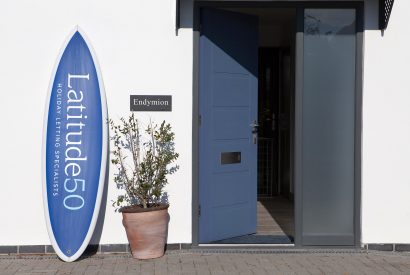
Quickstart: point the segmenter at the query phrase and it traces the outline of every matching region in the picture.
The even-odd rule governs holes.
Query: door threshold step
[[[293,244],[289,245],[277,244],[256,245],[252,246],[247,244],[242,246],[236,244],[234,245],[217,245],[203,244],[199,244],[191,247],[190,251],[194,253],[229,253],[252,254],[318,254],[349,254],[364,253],[368,253],[366,250],[359,247],[342,247],[297,247]]]
[[[294,244],[279,244],[281,243],[275,244],[253,244],[246,243],[242,244],[198,244],[198,247],[222,247],[226,248],[233,247],[231,248],[246,247],[294,247]]]

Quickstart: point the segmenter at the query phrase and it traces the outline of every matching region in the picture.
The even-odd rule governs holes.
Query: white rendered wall
[[[53,66],[61,45],[75,25],[79,25],[89,37],[99,60],[107,95],[109,114],[113,118],[128,114],[129,94],[171,94],[173,98],[173,113],[148,114],[141,117],[146,120],[150,114],[156,120],[166,119],[174,124],[177,149],[180,154],[180,171],[170,179],[169,191],[171,204],[170,215],[169,243],[191,243],[191,162],[192,70],[192,29],[181,29],[175,37],[175,0],[126,0],[116,3],[106,0],[83,1],[79,0],[63,1],[44,0],[40,1],[6,0],[0,3],[0,120],[2,127],[0,139],[2,145],[0,166],[0,245],[26,245],[49,244],[43,213],[41,181],[41,150],[44,104]],[[366,23],[364,55],[363,126],[362,203],[362,243],[410,243],[410,92],[408,63],[410,65],[410,0],[396,0],[388,29],[383,36],[377,29],[377,0],[367,0],[366,5]],[[100,243],[127,243],[121,221],[121,217],[110,205],[117,192],[110,176],[105,219]],[[189,26],[190,20],[185,18],[185,23]]]
[[[43,117],[47,91],[53,67],[63,42],[76,25],[80,26],[89,38],[100,64],[107,96],[109,116],[116,118],[129,113],[129,94],[168,94],[173,96],[173,112],[138,115],[146,122],[150,116],[157,121],[164,119],[171,122],[176,133],[176,148],[180,155],[178,162],[181,170],[169,179],[170,222],[168,243],[191,243],[191,171],[192,63],[192,29],[180,29],[179,36],[175,36],[175,0],[125,0],[117,2],[105,0],[36,1],[26,0],[7,0],[0,2],[0,113],[2,129],[0,136],[2,147],[0,161],[0,245],[26,245],[49,244],[43,213],[41,171],[41,153]],[[127,243],[125,232],[121,223],[121,214],[115,213],[111,203],[117,193],[111,170],[105,218],[100,244]]]
[[[410,0],[396,0],[394,6],[389,25],[383,36],[379,30],[372,30],[377,23],[371,10],[378,7],[369,4],[366,20],[364,71],[363,111],[363,134],[362,195],[362,243],[410,243],[410,84],[410,72],[409,68],[410,60]]]

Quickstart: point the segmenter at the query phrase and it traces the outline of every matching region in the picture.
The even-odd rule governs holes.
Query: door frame
[[[259,1],[255,2],[247,1],[194,1],[193,16],[193,83],[192,136],[192,246],[196,248],[199,244],[199,216],[200,212],[199,201],[199,128],[200,124],[199,111],[199,68],[200,10],[205,7],[218,8],[246,7],[265,8],[296,8],[296,34],[294,79],[295,83],[294,102],[294,131],[293,156],[290,157],[293,161],[294,198],[295,208],[294,218],[295,225],[294,248],[310,248],[302,244],[302,176],[300,172],[302,164],[302,106],[303,84],[303,48],[304,30],[303,13],[305,8],[352,8],[356,9],[357,30],[356,35],[356,67],[355,110],[355,146],[354,205],[354,221],[355,247],[360,247],[361,243],[361,191],[362,147],[362,101],[363,79],[363,42],[364,20],[364,1],[339,1],[335,2],[315,1],[278,1],[273,2]],[[352,246],[341,246],[346,249]],[[312,248],[320,248],[320,246],[313,246]],[[325,246],[326,249],[333,246]]]

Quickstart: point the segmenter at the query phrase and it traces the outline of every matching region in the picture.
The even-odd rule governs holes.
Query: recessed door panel
[[[211,191],[214,195],[210,199],[210,203],[215,207],[222,207],[226,205],[238,204],[246,204],[248,201],[247,187],[247,183],[242,180],[244,178],[249,178],[249,171],[239,171],[235,173],[222,173],[217,177],[215,177],[215,183],[211,185],[212,190]],[[236,196],[231,196],[221,192],[218,192],[221,190],[239,190],[236,192]]]
[[[256,229],[253,229],[252,225],[255,221],[253,217],[256,210],[250,208],[248,202],[242,203],[237,202],[227,207],[227,205],[213,207],[212,210],[214,213],[210,226],[212,229],[212,238],[216,240],[221,240],[237,236],[245,235],[250,233],[254,233]],[[230,228],[227,231],[227,225]]]
[[[248,107],[250,98],[253,95],[249,93],[253,90],[250,89],[252,84],[249,79],[247,75],[229,74],[215,74],[215,84],[212,90],[213,92],[213,107]]]
[[[224,107],[219,108],[213,107],[213,127],[212,131],[214,139],[231,139],[229,140],[238,139],[248,139],[249,137],[250,125],[252,121],[248,121],[250,111],[248,107]],[[247,123],[243,122],[247,121]]]

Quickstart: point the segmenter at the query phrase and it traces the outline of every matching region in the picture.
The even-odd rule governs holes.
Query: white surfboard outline
[[[81,256],[87,247],[94,232],[100,210],[105,180],[107,160],[107,150],[108,136],[107,121],[108,115],[105,91],[99,64],[93,48],[88,38],[82,30],[77,25],[70,33],[64,42],[62,47],[59,52],[52,72],[47,95],[44,115],[43,128],[42,161],[42,179],[44,212],[48,234],[52,245],[57,255],[63,260],[67,262],[73,262]],[[57,70],[64,52],[69,42],[77,31],[78,31],[83,38],[91,54],[96,71],[99,85],[102,111],[102,138],[101,163],[98,189],[93,214],[86,236],[82,244],[76,253],[68,257],[62,252],[55,238],[53,230],[51,225],[49,213],[47,191],[46,164],[47,129],[48,125],[48,119],[51,96],[53,86]]]

